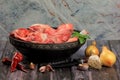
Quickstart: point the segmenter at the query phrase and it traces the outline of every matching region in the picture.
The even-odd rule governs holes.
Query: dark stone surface
[[[37,23],[48,24],[52,26],[58,26],[59,24],[66,23],[73,23],[75,28],[80,30],[85,29],[89,31],[90,33],[91,39],[120,39],[119,34],[120,36],[120,26],[119,28],[120,22],[120,0],[104,0],[106,1],[100,0],[59,0],[0,0],[0,33],[3,33],[12,31],[14,29],[21,27],[27,27],[33,24]],[[4,28],[5,31],[3,31]],[[1,29],[2,27],[3,29]]]

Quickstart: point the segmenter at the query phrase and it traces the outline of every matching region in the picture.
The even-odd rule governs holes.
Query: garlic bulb
[[[88,65],[96,69],[101,69],[102,67],[100,59],[98,55],[93,55],[89,57],[88,61]]]

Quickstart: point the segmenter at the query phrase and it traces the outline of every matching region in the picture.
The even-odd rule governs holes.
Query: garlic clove
[[[40,72],[44,73],[46,70],[46,66],[41,66],[39,69]]]
[[[89,66],[88,63],[82,63],[84,64],[79,64],[78,67],[79,70],[84,70],[84,71],[88,70]]]
[[[30,64],[30,69],[33,69],[31,70],[35,69],[35,65],[32,61]]]
[[[54,71],[54,70],[51,65],[48,64],[46,67],[46,70],[49,71]]]

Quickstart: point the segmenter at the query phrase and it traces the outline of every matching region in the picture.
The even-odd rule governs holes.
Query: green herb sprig
[[[78,37],[80,43],[83,44],[86,40],[87,39],[91,38],[90,37],[89,35],[81,34],[80,33],[80,32],[75,31],[72,33],[72,37]]]

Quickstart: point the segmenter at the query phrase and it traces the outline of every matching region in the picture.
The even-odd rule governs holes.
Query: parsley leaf
[[[72,33],[72,37],[78,37],[80,43],[83,44],[86,40],[87,39],[91,38],[89,36],[89,35],[80,34],[80,32],[75,31]]]

